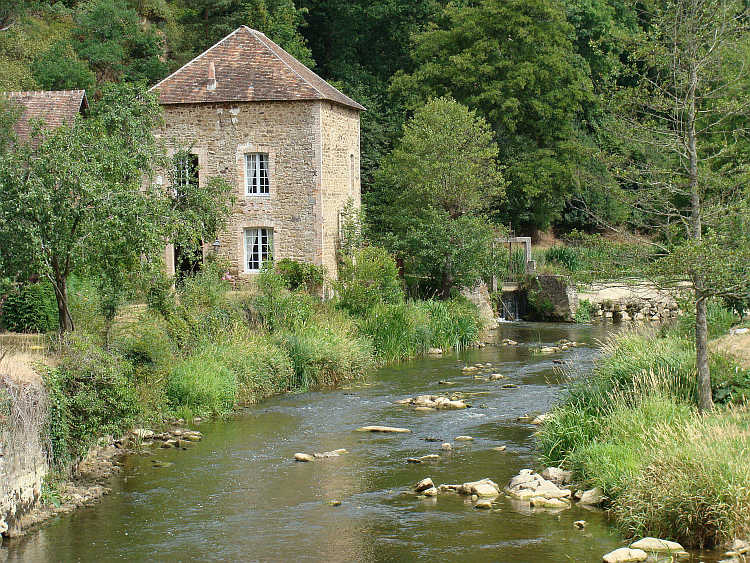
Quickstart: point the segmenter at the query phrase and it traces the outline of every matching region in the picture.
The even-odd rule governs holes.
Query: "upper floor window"
[[[269,189],[270,185],[269,178],[268,154],[264,153],[252,153],[246,155],[246,194],[251,195],[258,195],[269,194]]]
[[[245,230],[245,243],[246,271],[251,272],[259,271],[266,261],[272,260],[272,249],[273,245],[272,241],[273,233],[272,229],[268,228],[252,228]]]
[[[184,151],[180,151],[174,155],[173,161],[172,178],[171,184],[173,197],[180,201],[184,200],[191,187],[197,186],[199,177],[199,165],[198,156]]]

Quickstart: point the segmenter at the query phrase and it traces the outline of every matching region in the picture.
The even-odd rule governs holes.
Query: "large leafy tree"
[[[80,4],[75,15],[75,24],[72,43],[79,57],[87,62],[96,73],[98,81],[127,81],[146,80],[152,83],[165,76],[168,66],[163,59],[164,49],[163,39],[156,29],[141,22],[139,15],[125,0],[94,0],[90,2]]]
[[[61,331],[74,329],[68,302],[67,282],[73,272],[84,272],[101,280],[102,288],[115,289],[120,287],[125,275],[138,269],[144,260],[158,261],[167,240],[183,240],[188,237],[213,236],[230,209],[230,186],[219,179],[193,188],[203,192],[188,199],[191,205],[177,204],[162,187],[150,183],[154,171],[164,165],[159,145],[151,133],[161,118],[158,102],[139,85],[110,85],[104,89],[101,100],[93,107],[89,118],[79,118],[71,125],[51,130],[38,127],[29,143],[17,142],[7,145],[0,162],[0,263],[8,277],[22,280],[34,275],[44,276],[52,283],[57,299]]]
[[[567,21],[564,7],[556,0],[482,0],[475,3],[454,2],[447,6],[440,22],[414,38],[413,55],[416,67],[413,72],[396,76],[393,87],[411,100],[412,107],[435,95],[451,95],[460,102],[478,110],[494,128],[508,184],[508,205],[495,210],[499,217],[516,225],[546,227],[557,217],[567,196],[574,188],[573,173],[582,157],[576,133],[584,106],[592,99],[592,88],[586,63],[572,48],[573,29]]]
[[[365,0],[302,0],[300,5],[307,10],[306,18],[307,24],[301,31],[305,35],[320,74],[367,108],[361,117],[361,175],[363,191],[370,191],[373,186],[375,172],[383,159],[390,151],[401,133],[406,114],[402,98],[388,91],[390,79],[398,71],[410,71],[413,67],[410,44],[411,35],[423,30],[427,24],[440,10],[440,3],[432,0],[387,0],[376,2]]]
[[[420,282],[421,291],[448,297],[453,287],[473,286],[481,277],[490,251],[494,230],[482,215],[493,203],[497,204],[504,195],[504,183],[497,160],[498,150],[489,125],[474,112],[449,98],[438,98],[417,109],[414,116],[404,127],[404,134],[399,144],[386,159],[377,176],[379,188],[368,199],[374,217],[380,216],[377,226],[371,229],[373,238],[385,242],[403,261],[406,274]]]
[[[656,263],[653,274],[663,284],[691,281],[694,297],[696,358],[700,407],[705,410],[712,406],[711,385],[708,357],[707,301],[714,296],[747,302],[749,291],[750,253],[746,219],[748,207],[747,170],[750,153],[747,139],[749,107],[747,58],[750,45],[745,31],[750,12],[742,0],[667,0],[642,11],[641,18],[646,24],[644,32],[634,37],[631,45],[630,78],[632,86],[618,89],[611,97],[617,117],[613,122],[612,136],[620,141],[624,158],[616,168],[629,189],[624,192],[640,227],[659,234],[664,258]]]

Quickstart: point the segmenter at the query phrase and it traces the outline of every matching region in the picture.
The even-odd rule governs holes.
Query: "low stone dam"
[[[591,368],[597,341],[605,338],[612,325],[504,323],[494,332],[497,344],[441,357],[428,357],[380,369],[349,388],[280,396],[239,412],[230,419],[199,424],[204,439],[185,450],[153,448],[148,454],[125,457],[123,471],[109,482],[113,492],[97,504],[57,518],[38,530],[0,547],[0,562],[221,561],[353,561],[596,562],[606,553],[625,544],[601,511],[576,505],[565,509],[538,507],[501,495],[485,509],[477,506],[482,499],[450,492],[429,496],[415,493],[415,483],[429,477],[436,484],[469,482],[489,478],[502,487],[524,468],[542,469],[535,458],[534,417],[547,411],[562,389],[561,363],[580,373]],[[421,395],[455,396],[471,408],[423,408],[395,402]],[[563,338],[580,343],[551,354],[532,354],[532,347],[553,346]],[[363,426],[387,426],[411,430],[399,433],[357,432]],[[329,452],[308,462],[294,461],[295,453]],[[461,368],[481,363],[484,367],[474,371]],[[502,345],[504,339],[514,340],[519,345]],[[574,524],[585,519],[583,530]]]

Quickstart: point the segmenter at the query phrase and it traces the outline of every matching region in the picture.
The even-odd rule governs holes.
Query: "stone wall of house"
[[[200,181],[217,176],[223,177],[235,187],[236,204],[226,230],[218,235],[220,246],[217,253],[231,261],[233,273],[242,284],[253,278],[245,270],[244,229],[256,227],[273,228],[273,254],[276,259],[288,257],[320,264],[328,261],[324,256],[321,228],[324,219],[321,189],[321,105],[320,101],[270,102],[164,105],[165,124],[157,134],[165,141],[170,152],[187,149],[198,156]],[[270,195],[246,195],[245,180],[245,153],[261,152],[269,154]],[[205,241],[204,253],[213,252],[212,241]],[[166,252],[168,269],[173,250],[169,247]],[[335,223],[324,230],[335,229]],[[332,169],[328,175],[338,176]],[[165,173],[163,182],[169,182]]]
[[[321,105],[322,171],[322,189],[323,211],[322,246],[323,264],[329,274],[335,277],[337,273],[336,253],[339,236],[340,212],[347,202],[351,198],[356,206],[360,206],[360,127],[359,112],[350,108],[324,101]]]
[[[0,375],[0,460],[0,535],[14,536],[20,532],[22,519],[36,507],[41,496],[42,482],[48,471],[48,464],[40,434],[46,415],[46,393],[40,383],[18,383]]]

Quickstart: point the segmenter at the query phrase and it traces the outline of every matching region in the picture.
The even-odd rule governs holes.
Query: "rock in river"
[[[367,426],[361,427],[356,430],[359,432],[371,432],[394,433],[407,433],[411,432],[411,430],[404,428],[393,427],[373,425],[374,426]]]
[[[685,551],[682,545],[676,542],[651,537],[647,537],[633,543],[630,547],[633,549],[639,549],[651,553],[675,553]]]
[[[484,499],[476,502],[474,508],[479,509],[491,509],[492,507],[492,500],[488,499]]]
[[[581,492],[580,491],[576,493],[576,497],[581,505],[597,506],[601,504],[604,500],[605,496],[601,488],[595,486],[594,488]]]
[[[299,462],[309,462],[314,461],[315,458],[312,455],[304,453],[299,452],[294,454],[294,459]]]
[[[431,488],[434,488],[434,484],[431,478],[427,478],[423,479],[417,483],[414,487],[415,492],[422,492]]]
[[[542,477],[554,483],[559,486],[570,484],[572,477],[572,472],[564,470],[558,467],[548,467],[541,473]]]
[[[644,561],[649,557],[645,551],[638,549],[632,549],[623,547],[615,550],[603,556],[603,563],[626,563]]]
[[[473,437],[464,435],[462,435],[455,438],[455,441],[473,441]]]
[[[519,474],[511,479],[505,488],[505,492],[514,498],[522,500],[529,500],[536,497],[542,497],[548,499],[567,499],[572,495],[569,490],[560,488],[554,483],[547,480],[530,469],[523,469]]]

